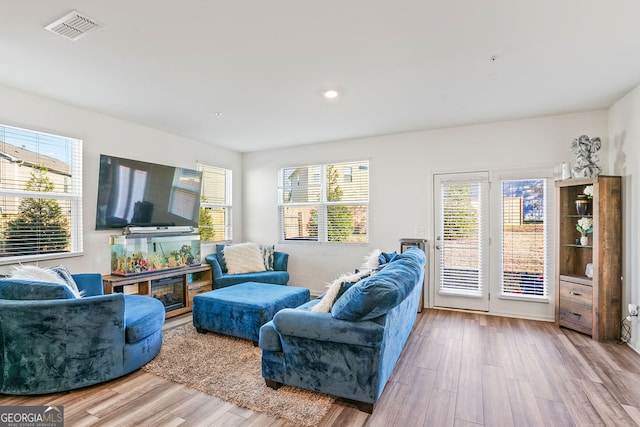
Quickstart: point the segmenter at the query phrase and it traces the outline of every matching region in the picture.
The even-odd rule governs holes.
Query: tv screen
[[[97,202],[96,230],[104,229],[123,228],[127,226],[198,226],[202,175],[200,171],[111,156],[102,154],[100,160]]]

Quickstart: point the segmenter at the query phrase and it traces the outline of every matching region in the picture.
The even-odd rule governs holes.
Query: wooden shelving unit
[[[183,307],[166,311],[166,318],[173,317],[188,312],[192,311],[192,300],[195,295],[212,290],[212,277],[211,266],[207,264],[154,273],[147,273],[131,277],[127,277],[112,275],[103,276],[103,286],[105,295],[116,292],[128,294],[134,294],[154,296],[152,282],[164,279],[180,279],[180,290],[184,293],[185,299]]]
[[[619,339],[622,319],[621,301],[622,293],[622,199],[621,176],[599,176],[595,178],[571,179],[557,182],[557,205],[556,226],[557,234],[556,295],[556,322],[561,326],[584,333],[599,341]],[[594,191],[590,212],[585,215],[578,215],[575,201],[587,185],[593,185]],[[577,221],[583,217],[593,218],[593,233],[589,235],[588,245],[579,245],[580,234],[576,229]],[[587,277],[585,273],[588,263],[592,263],[593,271],[592,277]]]

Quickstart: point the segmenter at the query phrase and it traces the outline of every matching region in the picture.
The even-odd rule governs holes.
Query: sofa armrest
[[[72,274],[72,276],[77,285],[79,290],[84,292],[83,296],[87,297],[90,296],[94,296],[103,295],[104,293],[102,278],[101,274],[97,273],[82,273],[80,274]]]
[[[206,256],[205,259],[206,262],[211,265],[212,269],[212,278],[214,282],[218,278],[222,277],[223,275],[222,269],[218,261],[216,253],[213,253]]]
[[[292,336],[320,341],[325,341],[371,347],[379,347],[382,343],[384,336],[384,327],[372,321],[351,322],[333,318],[330,313],[322,313],[296,309],[282,309],[273,317],[273,324],[279,335]]]
[[[273,324],[273,321],[270,321],[260,327],[259,334],[259,338],[258,345],[261,349],[273,352],[282,352],[282,347],[280,337]]]
[[[288,267],[288,259],[289,257],[288,253],[276,251],[274,251],[274,270],[279,271],[287,271]]]

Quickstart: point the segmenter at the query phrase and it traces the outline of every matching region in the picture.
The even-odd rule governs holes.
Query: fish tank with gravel
[[[181,234],[177,235],[161,234],[144,235],[140,234],[132,235],[110,235],[111,257],[111,271],[112,275],[126,276],[135,275],[201,265],[200,234],[193,234]]]

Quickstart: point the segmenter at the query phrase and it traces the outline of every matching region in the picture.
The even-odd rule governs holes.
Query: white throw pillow
[[[328,313],[330,310],[336,298],[340,288],[343,283],[337,279],[332,283],[329,286],[326,293],[318,303],[311,308],[311,311],[316,312]]]
[[[225,246],[223,251],[224,257],[227,267],[227,272],[230,274],[237,274],[255,272],[265,271],[265,265],[259,245],[255,243],[240,243],[242,244],[237,244]]]
[[[375,249],[369,254],[364,257],[363,263],[359,270],[373,270],[377,268],[380,264],[379,258],[382,253],[381,249]]]
[[[311,308],[311,311],[316,312],[329,312],[336,299],[342,285],[346,283],[354,283],[359,281],[363,278],[375,274],[376,268],[379,264],[378,256],[382,253],[378,248],[365,257],[362,265],[357,272],[343,274],[328,285],[327,291],[320,302]]]

